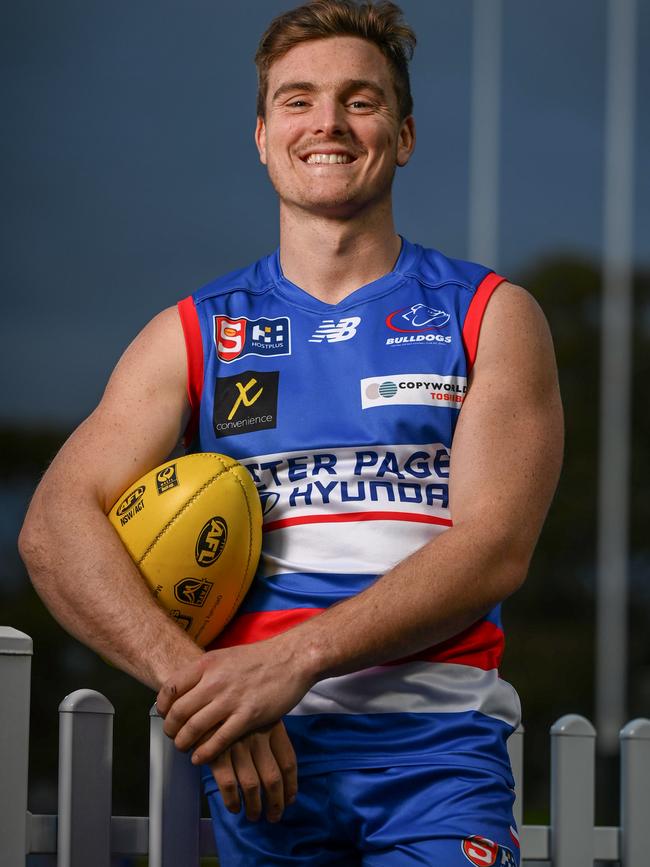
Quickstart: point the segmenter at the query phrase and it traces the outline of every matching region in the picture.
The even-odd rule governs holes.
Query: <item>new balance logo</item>
[[[310,342],[320,343],[325,340],[330,343],[346,341],[350,339],[354,336],[361,321],[361,317],[350,317],[340,319],[337,324],[334,320],[328,319],[324,319],[315,331],[309,341]]]

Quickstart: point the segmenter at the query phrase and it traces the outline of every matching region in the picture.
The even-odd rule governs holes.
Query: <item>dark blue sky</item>
[[[0,357],[3,372],[2,421],[72,425],[93,409],[116,358],[152,314],[225,271],[258,257],[277,245],[277,204],[253,145],[255,74],[252,58],[260,34],[271,17],[292,4],[273,0],[241,0],[237,5],[206,0],[56,1],[25,0],[5,5],[0,39],[3,311]],[[494,266],[515,280],[528,265],[558,251],[601,256],[606,4],[603,0],[504,0],[500,251]],[[467,254],[467,186],[471,0],[403,0],[402,5],[420,40],[412,69],[419,146],[412,163],[398,174],[395,199],[398,229],[410,238],[461,257]],[[642,110],[650,90],[650,57],[639,49],[637,150],[636,262],[650,265],[650,150],[650,115]],[[639,47],[650,39],[650,2],[639,3]]]

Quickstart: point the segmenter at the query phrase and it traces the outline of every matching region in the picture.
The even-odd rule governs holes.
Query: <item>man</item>
[[[406,62],[416,40],[393,3],[357,5],[349,0],[318,0],[276,18],[262,39],[256,59],[259,75],[256,144],[280,200],[280,250],[250,267],[224,277],[152,320],[120,360],[98,408],[62,448],[36,493],[20,541],[37,590],[68,630],[157,691],[166,731],[180,749],[193,749],[193,761],[211,765],[206,784],[223,866],[309,864],[390,867],[415,864],[516,864],[518,847],[512,812],[512,783],[505,743],[520,718],[517,696],[496,672],[503,644],[498,604],[521,585],[556,484],[562,451],[561,411],[551,339],[543,316],[529,295],[481,266],[458,262],[399,238],[394,229],[390,194],[395,168],[409,162],[416,141]],[[184,433],[201,450],[222,451],[243,461],[258,486],[266,513],[263,557],[252,592],[213,650],[203,653],[157,608],[103,515],[134,479],[166,458]]]

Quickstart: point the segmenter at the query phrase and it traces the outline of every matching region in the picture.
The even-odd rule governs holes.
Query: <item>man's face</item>
[[[332,217],[348,217],[364,209],[389,200],[392,181],[396,166],[406,164],[414,147],[414,127],[412,117],[400,122],[396,95],[387,62],[376,45],[359,38],[346,36],[308,41],[294,47],[270,67],[265,119],[257,118],[256,141],[262,162],[267,165],[270,178],[284,206]]]

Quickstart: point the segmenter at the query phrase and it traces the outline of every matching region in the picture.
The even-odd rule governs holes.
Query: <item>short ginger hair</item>
[[[264,118],[268,85],[269,70],[272,64],[295,46],[305,41],[342,36],[353,36],[364,39],[376,45],[388,62],[397,98],[400,120],[411,114],[413,109],[408,63],[412,57],[416,42],[415,32],[403,19],[403,13],[399,6],[389,0],[355,2],[357,0],[313,0],[282,14],[273,20],[261,38],[255,57],[258,75],[257,116]]]

